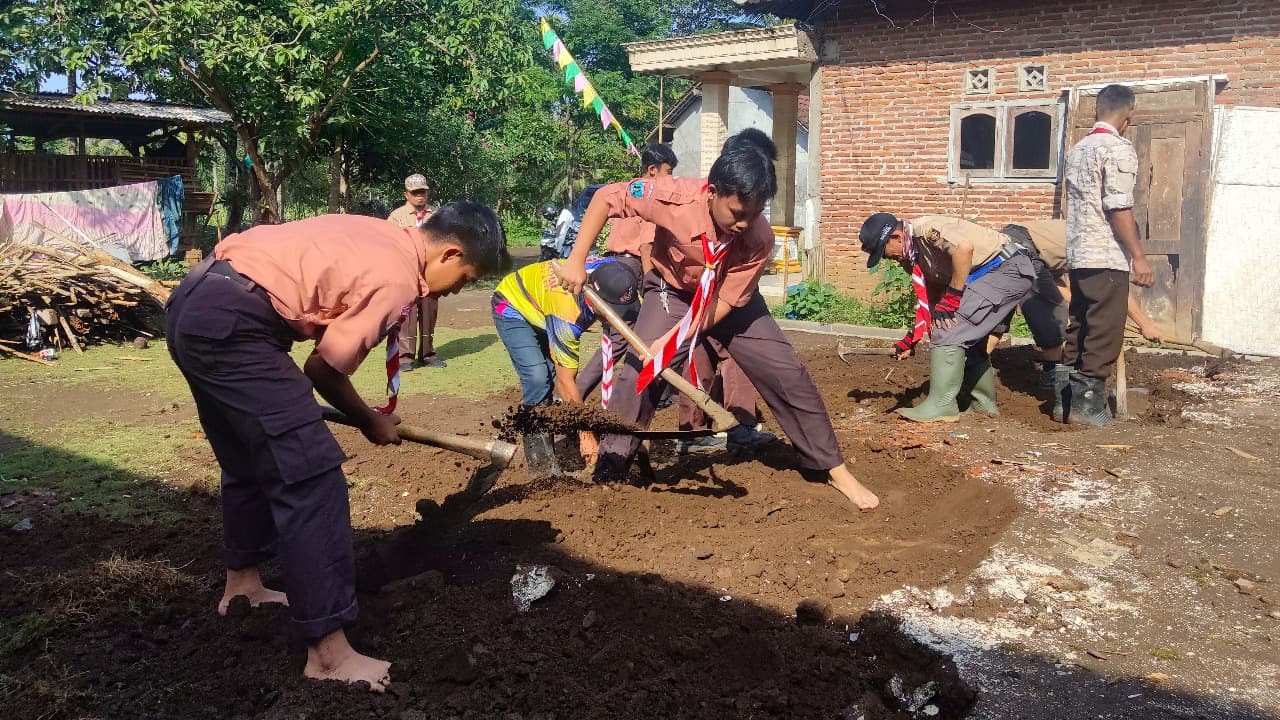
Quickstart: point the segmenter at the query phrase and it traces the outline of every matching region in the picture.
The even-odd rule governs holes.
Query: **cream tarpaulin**
[[[85,237],[113,254],[127,254],[129,261],[154,261],[169,256],[177,241],[177,220],[174,204],[174,186],[176,182],[176,211],[181,212],[181,177],[169,179],[91,190],[47,193],[0,195],[0,243],[11,241],[32,245],[61,244],[67,240],[87,244]]]

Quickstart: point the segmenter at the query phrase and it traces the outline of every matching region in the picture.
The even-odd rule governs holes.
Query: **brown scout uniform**
[[[940,296],[950,284],[952,273],[951,253],[960,241],[968,241],[973,247],[971,270],[954,323],[950,328],[934,327],[930,340],[932,347],[961,346],[970,352],[985,355],[986,338],[1030,292],[1037,274],[1031,256],[1023,251],[1011,252],[1010,238],[1002,233],[966,220],[947,216],[925,215],[911,222],[915,260],[921,267],[927,285]],[[984,267],[999,260],[1003,253],[1009,256],[992,269]]]
[[[730,244],[718,270],[717,297],[734,308],[705,334],[709,342],[719,346],[734,359],[759,392],[800,456],[799,465],[804,470],[825,472],[845,462],[824,403],[806,368],[801,364],[758,291],[759,280],[776,242],[767,220],[759,216],[741,236],[721,236],[711,218],[704,179],[665,177],[606,185],[597,192],[595,201],[605,202],[610,218],[639,217],[657,226],[651,256],[655,268],[645,277],[643,302],[634,329],[641,339],[651,344],[680,322],[688,310],[705,264],[701,241],[703,235]],[[635,390],[641,362],[631,353],[620,367],[610,408],[624,420],[648,426],[661,393],[661,383],[655,383],[638,395]],[[600,444],[601,466],[607,466],[611,455],[628,463],[638,445],[632,436],[607,435]],[[683,347],[670,365],[680,372],[688,354]]]
[[[402,331],[399,337],[399,353],[402,360],[428,362],[436,358],[433,340],[434,332],[438,318],[439,300],[434,297],[424,297],[418,302],[413,304],[402,326]],[[433,210],[429,207],[420,213],[407,203],[396,209],[388,216],[388,220],[403,228],[420,227],[430,216]],[[418,341],[421,337],[421,352],[418,352]]]

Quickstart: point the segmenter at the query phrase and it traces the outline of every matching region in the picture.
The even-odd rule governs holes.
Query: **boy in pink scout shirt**
[[[308,644],[305,677],[363,684],[380,693],[388,684],[390,663],[362,655],[349,645],[343,628],[356,620],[354,564],[346,480],[340,467],[346,457],[326,425],[313,391],[360,425],[362,433],[374,444],[399,444],[396,415],[367,406],[348,378],[382,339],[393,341],[407,306],[423,297],[448,295],[509,261],[500,221],[490,208],[470,203],[450,203],[439,210],[421,227],[402,229],[385,220],[353,215],[328,215],[280,225],[260,226],[228,237],[181,282],[168,303],[167,328],[170,353],[190,386],[203,428],[221,468],[226,581],[217,611],[224,616],[233,597],[246,596],[250,604],[275,603],[289,605],[295,627]],[[278,555],[284,574],[285,593],[265,587],[258,565]],[[293,342],[313,339],[315,348],[300,370],[289,354]]]
[[[774,167],[776,147],[765,134],[753,128],[727,140],[706,181],[689,178],[663,178],[611,184],[598,190],[584,217],[575,250],[561,267],[560,282],[576,294],[586,282],[585,261],[597,234],[609,218],[640,217],[657,226],[651,255],[654,268],[643,281],[643,303],[634,329],[641,338],[651,343],[656,360],[643,366],[632,352],[619,369],[610,409],[624,420],[648,426],[663,383],[649,384],[663,367],[683,367],[692,344],[705,334],[724,346],[757,388],[800,456],[800,470],[808,479],[824,478],[860,509],[876,508],[880,500],[850,473],[818,390],[770,313],[758,289],[759,279],[774,247],[774,234],[761,212],[778,187]],[[638,445],[632,436],[606,435],[601,442],[595,477],[603,481],[624,480]]]

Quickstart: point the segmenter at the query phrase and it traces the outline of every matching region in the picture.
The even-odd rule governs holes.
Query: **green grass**
[[[56,511],[91,513],[115,521],[141,524],[179,522],[185,514],[182,496],[163,483],[169,477],[181,478],[184,485],[216,491],[218,478],[217,464],[199,459],[208,451],[196,418],[178,419],[171,415],[138,415],[139,411],[173,402],[188,407],[191,401],[187,385],[160,340],[144,351],[122,346],[95,346],[82,355],[65,353],[53,368],[16,359],[0,360],[0,392],[11,398],[37,398],[53,383],[84,398],[84,412],[68,417],[0,415],[0,494],[49,490],[57,496]],[[427,395],[478,400],[518,384],[504,346],[490,328],[437,329],[436,348],[448,361],[447,369],[422,369],[401,375],[401,400]],[[385,397],[386,381],[382,348],[375,350],[352,378],[354,386],[371,403],[380,404]],[[149,393],[137,409],[111,413],[93,410],[94,393],[115,389]],[[0,513],[0,528],[7,528],[27,515],[20,512]],[[299,343],[292,354],[297,363],[304,362],[313,344]],[[121,357],[139,357],[147,361],[117,360]],[[352,478],[356,484],[370,478]]]
[[[7,393],[22,392],[22,386],[55,382],[62,386],[85,386],[94,390],[125,389],[149,392],[159,400],[181,402],[190,398],[186,382],[169,357],[164,341],[156,340],[145,350],[136,350],[130,346],[112,345],[90,347],[84,354],[64,351],[53,368],[14,358],[0,359],[0,390]],[[438,327],[435,337],[436,350],[448,361],[448,368],[407,373],[402,376],[401,392],[404,397],[421,394],[442,395],[471,399],[483,397],[515,385],[517,380],[504,348],[491,328],[452,329]],[[352,378],[355,388],[369,400],[377,402],[385,393],[384,347],[380,346],[372,351]],[[296,362],[302,364],[313,349],[312,342],[295,344],[292,354]],[[120,360],[124,357],[138,358],[134,360]]]
[[[0,421],[0,493],[52,491],[60,501],[53,507],[60,511],[91,513],[110,520],[143,524],[173,522],[183,518],[182,504],[160,481],[179,472],[188,481],[194,480],[211,490],[217,487],[217,467],[184,459],[182,450],[204,447],[204,440],[191,437],[201,430],[195,418],[145,426],[131,425],[103,417],[86,416],[70,421],[37,425]],[[0,524],[11,525],[23,518],[21,512],[0,514]]]

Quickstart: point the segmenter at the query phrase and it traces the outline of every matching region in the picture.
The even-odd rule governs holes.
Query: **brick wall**
[[[894,30],[883,16],[866,16],[864,3],[844,3],[817,22],[823,54],[821,235],[827,246],[828,280],[863,297],[871,286],[856,239],[860,224],[871,211],[888,210],[906,216],[927,213],[959,213],[995,227],[1013,220],[1055,216],[1056,183],[972,183],[970,187],[946,182],[951,107],[952,103],[1059,98],[1068,85],[1226,74],[1229,82],[1215,97],[1215,103],[1280,107],[1280,3],[1275,0],[1068,0],[1037,4],[1000,0],[950,0],[933,5],[908,2],[879,3],[899,27]],[[1048,67],[1048,92],[1018,92],[1018,67],[1041,63]],[[992,68],[994,92],[986,95],[965,95],[961,83],[967,68]]]

